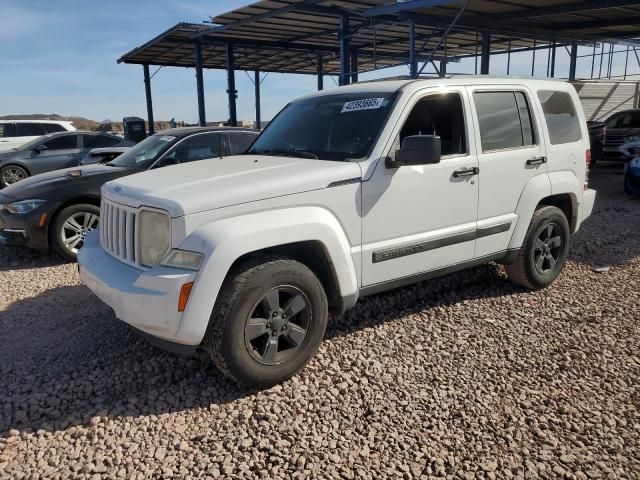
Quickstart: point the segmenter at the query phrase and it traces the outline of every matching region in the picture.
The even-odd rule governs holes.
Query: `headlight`
[[[170,249],[171,243],[171,222],[170,218],[167,214],[148,210],[142,210],[139,219],[139,242],[140,260],[142,265],[150,267],[155,266],[167,253]]]
[[[204,255],[200,253],[175,249],[169,252],[164,258],[161,263],[161,265],[171,267],[198,271],[204,258]]]
[[[15,214],[25,214],[30,212],[37,208],[46,202],[45,200],[37,199],[28,199],[14,202],[2,205],[0,205],[0,209],[2,207],[10,213]]]

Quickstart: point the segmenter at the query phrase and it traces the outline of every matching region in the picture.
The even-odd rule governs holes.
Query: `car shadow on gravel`
[[[114,418],[122,416],[134,417],[184,411],[228,403],[255,393],[230,381],[218,372],[204,352],[198,352],[190,357],[166,353],[150,345],[122,322],[85,287],[80,285],[51,289],[37,296],[12,303],[0,314],[0,409],[0,436],[7,435],[10,429],[33,431],[41,429],[47,431],[64,430],[74,425],[87,425],[96,416]],[[346,314],[331,319],[326,335],[329,339],[382,323],[394,321],[410,313],[472,299],[508,295],[521,290],[507,282],[496,265],[487,265],[364,299]]]
[[[44,267],[64,265],[71,262],[62,259],[54,254],[47,251],[39,251],[26,248],[0,245],[0,272],[12,270],[24,270]]]

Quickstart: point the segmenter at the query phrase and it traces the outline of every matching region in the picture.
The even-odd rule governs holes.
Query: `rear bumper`
[[[176,336],[183,314],[177,310],[181,286],[195,280],[196,272],[171,268],[158,267],[147,270],[141,270],[127,265],[113,258],[102,249],[98,242],[99,236],[97,231],[89,234],[78,254],[80,279],[101,300],[112,308],[118,318],[136,329],[165,341],[182,344]]]
[[[588,189],[584,191],[583,196],[582,202],[579,206],[579,224],[581,224],[584,220],[590,216],[593,210],[594,205],[596,197],[596,191],[592,189]]]

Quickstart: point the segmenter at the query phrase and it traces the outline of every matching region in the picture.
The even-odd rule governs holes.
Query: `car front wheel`
[[[231,271],[217,299],[204,340],[204,346],[219,369],[233,380],[250,388],[266,388],[282,382],[299,372],[315,354],[322,340],[326,328],[328,313],[327,297],[319,279],[308,267],[293,259],[277,256],[257,256],[239,265]]]
[[[77,257],[77,252],[82,246],[88,232],[94,230],[98,227],[100,210],[97,206],[89,204],[77,204],[64,208],[56,217],[53,223],[51,232],[52,246],[56,253],[66,259],[74,261]]]

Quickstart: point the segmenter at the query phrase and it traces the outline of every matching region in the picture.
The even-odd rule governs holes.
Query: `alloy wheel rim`
[[[62,241],[68,251],[75,254],[82,246],[85,240],[87,233],[94,230],[98,227],[99,215],[89,212],[78,212],[67,218],[63,225],[61,233]]]
[[[536,238],[534,248],[534,265],[538,273],[545,275],[553,271],[556,267],[561,258],[564,243],[560,226],[553,222],[543,225]]]
[[[2,176],[3,181],[5,185],[10,185],[16,182],[25,178],[25,174],[23,170],[15,167],[10,167],[5,169]]]
[[[246,348],[254,360],[265,365],[278,365],[290,359],[304,344],[308,336],[311,323],[311,305],[306,295],[296,287],[287,285],[275,287],[266,292],[262,297],[252,308],[245,322],[244,332]]]

